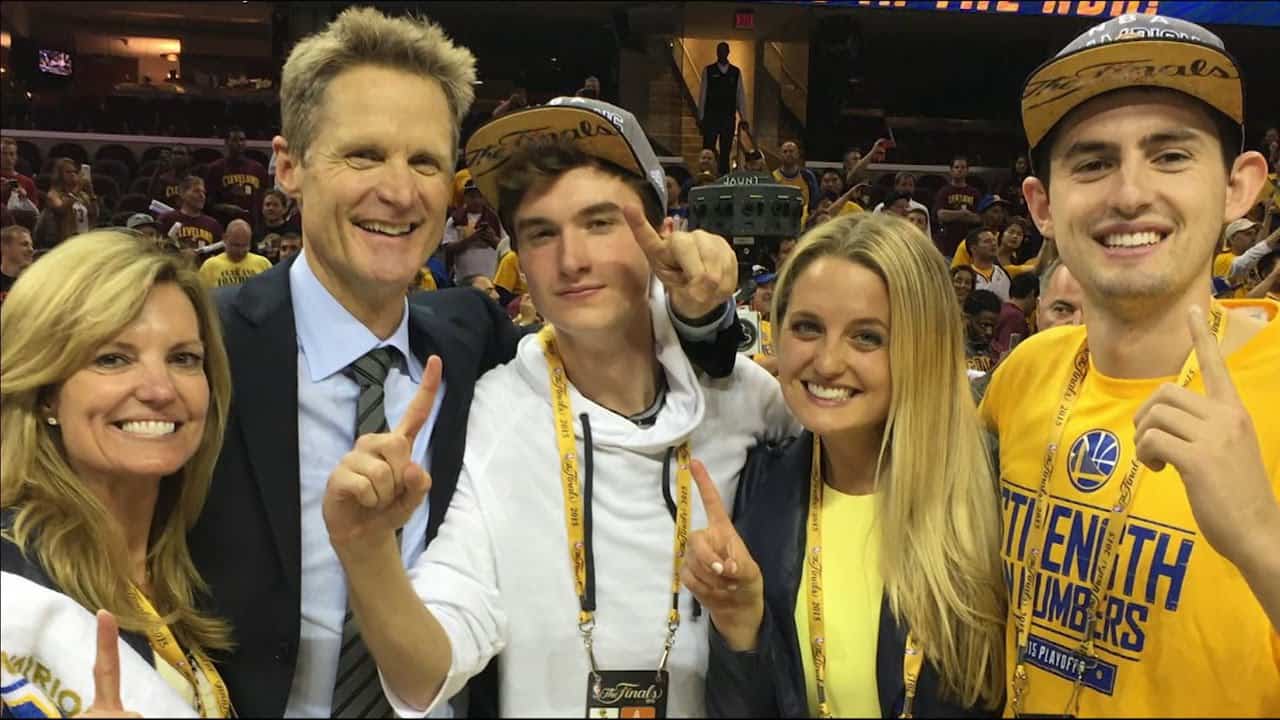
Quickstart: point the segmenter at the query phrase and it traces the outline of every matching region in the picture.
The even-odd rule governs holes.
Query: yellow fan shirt
[[[1079,710],[1081,717],[1280,716],[1280,649],[1274,628],[1238,570],[1202,537],[1177,469],[1170,465],[1160,472],[1145,470],[1121,539],[1106,600],[1096,665],[1086,672]],[[1134,453],[1134,414],[1167,378],[1140,380],[1108,378],[1091,366],[1066,427],[1049,486],[1050,503],[1040,579],[1035,590],[1028,667],[1030,679],[1023,713],[1063,713],[1070,694],[1077,650],[1088,625],[1085,604],[1104,525]],[[1050,430],[1086,327],[1053,328],[1027,339],[996,369],[980,410],[985,424],[998,435],[1005,577],[1011,599],[1007,636],[1007,675],[1011,679],[1015,663],[1017,594],[1024,575],[1024,559],[1038,540],[1031,531],[1032,514]],[[1224,307],[1250,310],[1270,323],[1226,359],[1227,368],[1257,431],[1267,474],[1280,495],[1280,303],[1257,301],[1223,301]],[[1197,373],[1189,388],[1203,395],[1202,377]]]
[[[847,495],[828,486],[824,488],[822,506],[822,573],[826,663],[826,695],[833,717],[881,717],[876,674],[876,664],[883,584],[879,568],[879,543],[874,494]],[[816,684],[808,621],[809,602],[807,572],[799,585],[794,619],[803,663],[809,710],[812,717],[817,717]],[[806,542],[805,557],[813,550]]]

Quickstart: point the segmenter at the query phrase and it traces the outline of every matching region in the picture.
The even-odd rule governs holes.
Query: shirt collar
[[[385,346],[396,347],[407,360],[412,357],[409,344],[407,299],[405,300],[400,323],[393,335],[385,341],[381,340],[341,305],[321,283],[310,268],[306,246],[290,269],[290,286],[299,346],[302,351],[310,379],[313,383],[321,381],[339,372],[372,349]],[[407,361],[406,366],[411,377],[416,382],[421,382],[421,369],[415,362]]]

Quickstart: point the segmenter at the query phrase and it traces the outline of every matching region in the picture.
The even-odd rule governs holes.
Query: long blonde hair
[[[939,670],[946,693],[967,706],[997,707],[1004,692],[1004,629],[1008,599],[1001,570],[999,493],[967,379],[960,314],[945,260],[915,226],[893,215],[864,213],[831,220],[803,236],[785,264],[775,286],[773,317],[782,329],[795,280],[817,259],[834,255],[874,271],[887,285],[891,320],[888,345],[893,393],[877,463],[881,571],[893,613],[920,638],[927,658]]]
[[[195,309],[205,350],[204,369],[210,388],[210,403],[199,448],[178,473],[163,479],[150,531],[146,564],[152,587],[151,603],[187,649],[227,649],[231,646],[229,625],[196,609],[196,595],[208,590],[191,561],[186,539],[204,504],[221,443],[231,397],[229,366],[214,305],[192,269],[132,231],[97,230],[69,239],[25,270],[0,308],[0,466],[0,508],[16,511],[13,525],[4,534],[27,555],[35,558],[61,591],[92,611],[103,607],[117,616],[121,628],[139,633],[155,628],[155,622],[136,609],[127,594],[130,573],[121,542],[111,542],[112,531],[106,507],[72,470],[57,430],[44,423],[42,409],[63,382],[91,362],[95,352],[137,318],[152,288],[170,282],[184,291]]]

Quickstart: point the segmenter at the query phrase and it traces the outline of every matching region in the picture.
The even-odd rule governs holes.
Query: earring
[[[54,416],[50,416],[46,418],[47,424],[51,426],[58,426],[58,421]]]

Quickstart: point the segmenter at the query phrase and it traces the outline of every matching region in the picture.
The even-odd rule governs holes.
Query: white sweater
[[[411,707],[388,691],[393,708],[403,716],[420,717],[454,695],[495,656],[499,656],[501,715],[582,717],[585,709],[589,665],[578,629],[578,604],[568,552],[562,489],[545,359],[537,336],[522,339],[515,360],[486,374],[476,386],[459,482],[439,533],[409,573],[413,587],[446,631],[452,646],[452,665],[442,690],[427,709]],[[693,456],[705,464],[727,505],[731,503],[748,450],[762,440],[796,433],[798,428],[785,406],[776,380],[753,362],[738,362],[729,379],[699,378],[680,347],[659,288],[650,299],[659,359],[668,379],[668,394],[652,428],[641,428],[570,389],[580,467],[585,473],[585,454],[580,415],[587,412],[591,422],[594,473],[593,534],[596,581],[595,653],[600,670],[655,670],[662,650],[670,601],[674,525],[660,485],[665,454],[689,436]],[[708,654],[709,615],[694,619],[692,595],[683,588],[679,599],[682,621],[669,662],[670,690],[667,707],[669,716],[704,716],[704,685]],[[706,527],[705,512],[694,487],[690,531]],[[667,481],[674,497],[674,459]]]

